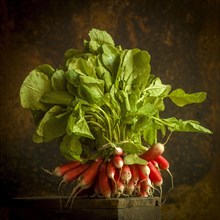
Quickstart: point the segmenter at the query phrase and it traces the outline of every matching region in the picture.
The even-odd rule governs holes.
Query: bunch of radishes
[[[93,28],[89,33],[89,40],[84,40],[82,50],[72,48],[66,51],[64,57],[64,63],[57,68],[47,64],[39,65],[31,71],[22,84],[20,91],[20,98],[22,107],[31,110],[36,128],[33,135],[33,140],[36,144],[58,140],[60,152],[67,160],[72,161],[56,168],[52,173],[62,178],[59,188],[59,193],[64,183],[71,183],[71,192],[67,204],[77,196],[82,195],[112,198],[126,196],[139,196],[144,197],[153,196],[156,189],[161,196],[163,180],[161,170],[166,170],[170,175],[173,186],[173,181],[168,162],[163,156],[164,146],[167,142],[163,144],[158,143],[158,134],[162,139],[170,132],[168,139],[173,132],[196,132],[211,134],[210,130],[202,126],[195,120],[182,120],[175,117],[163,118],[159,113],[165,110],[165,99],[171,100],[178,107],[196,103],[202,103],[206,98],[206,92],[187,93],[181,88],[173,90],[170,84],[164,84],[159,77],[151,73],[150,55],[147,51],[136,48],[130,49],[123,49],[121,45],[116,45],[112,37],[105,31]]]
[[[101,157],[93,161],[85,163],[82,163],[78,161],[73,161],[56,167],[53,173],[62,178],[61,183],[70,183],[74,182],[76,183],[70,196],[70,199],[75,197],[85,190],[89,189],[92,194],[98,197],[103,197],[108,198],[124,196],[136,196],[145,197],[152,196],[156,187],[161,187],[163,180],[160,170],[167,170],[169,173],[169,162],[162,155],[164,151],[164,144],[158,143],[153,145],[145,152],[138,156],[146,161],[146,164],[125,164],[123,159],[124,153],[120,147],[117,147],[115,152],[108,159]]]

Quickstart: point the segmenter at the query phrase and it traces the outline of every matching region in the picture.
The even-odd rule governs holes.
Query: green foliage
[[[212,132],[206,128],[201,126],[198,121],[190,120],[184,121],[173,117],[165,119],[160,117],[160,112],[165,110],[164,99],[169,98],[176,106],[181,107],[190,104],[203,102],[206,98],[206,93],[202,92],[187,94],[181,88],[173,91],[170,85],[164,85],[159,78],[151,74],[150,59],[148,52],[138,49],[122,49],[121,46],[116,46],[112,38],[107,32],[95,29],[92,29],[89,33],[90,40],[84,40],[84,50],[68,49],[65,54],[65,61],[64,66],[56,70],[48,64],[41,65],[32,70],[21,85],[20,94],[21,106],[32,111],[36,127],[33,137],[33,141],[37,143],[49,142],[55,139],[59,140],[61,153],[68,159],[81,160],[97,157],[101,155],[107,157],[109,149],[99,151],[98,149],[103,146],[120,146],[127,154],[125,160],[127,164],[137,163],[144,164],[144,161],[137,156],[147,148],[143,146],[143,140],[149,145],[157,142],[158,132],[165,136],[167,132],[197,132],[210,134]],[[87,158],[82,157],[87,154]]]

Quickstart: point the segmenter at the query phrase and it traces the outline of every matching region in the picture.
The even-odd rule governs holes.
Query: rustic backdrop
[[[34,126],[30,112],[21,108],[19,98],[19,90],[22,82],[30,71],[40,64],[47,63],[57,68],[62,63],[64,52],[70,48],[82,48],[82,41],[88,37],[88,31],[92,28],[97,28],[105,30],[111,34],[117,44],[121,44],[123,48],[132,48],[136,47],[149,51],[151,58],[152,72],[160,77],[165,84],[171,84],[174,88],[182,88],[188,92],[206,91],[208,94],[207,101],[203,104],[188,106],[180,109],[168,102],[164,115],[185,119],[195,119],[213,131],[213,135],[205,135],[189,133],[174,133],[167,145],[165,153],[171,164],[170,169],[174,177],[174,189],[168,193],[170,184],[168,176],[165,181],[163,194],[165,199],[162,209],[163,220],[185,220],[218,219],[220,203],[220,179],[219,120],[219,86],[220,80],[219,65],[220,51],[219,10],[220,2],[216,0],[134,0],[64,0],[18,0],[0,0],[0,101],[0,193],[1,207],[5,206],[10,198],[18,196],[45,196],[57,194],[58,180],[44,172],[41,167],[51,169],[63,160],[56,143],[36,145],[32,141],[32,134]],[[1,208],[0,219],[3,215],[5,208]]]

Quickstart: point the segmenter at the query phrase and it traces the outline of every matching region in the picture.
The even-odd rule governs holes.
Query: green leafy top
[[[84,40],[84,50],[68,49],[65,54],[65,62],[63,67],[56,69],[47,64],[41,65],[32,70],[21,85],[20,94],[21,105],[25,108],[30,109],[33,115],[36,127],[33,137],[33,141],[37,143],[49,142],[55,139],[59,140],[61,153],[68,159],[82,160],[91,159],[101,155],[108,157],[115,146],[121,146],[127,154],[131,154],[126,159],[127,163],[139,162],[143,162],[137,155],[146,150],[147,146],[143,146],[143,141],[149,145],[157,142],[158,131],[164,136],[168,132],[197,132],[210,134],[211,131],[200,125],[198,121],[190,120],[183,121],[174,117],[164,119],[160,117],[160,112],[165,110],[164,99],[168,98],[176,105],[180,107],[190,104],[203,102],[206,98],[206,93],[202,92],[187,94],[181,89],[177,89],[171,92],[171,86],[163,84],[160,79],[151,73],[150,60],[150,56],[148,52],[137,48],[131,49],[122,49],[121,46],[116,46],[111,36],[105,31],[93,29],[89,32],[90,41]]]

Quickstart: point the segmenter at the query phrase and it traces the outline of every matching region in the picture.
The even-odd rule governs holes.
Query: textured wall
[[[165,154],[170,161],[175,185],[174,189],[168,193],[169,181],[168,176],[165,185],[164,195],[166,200],[162,207],[163,220],[217,219],[220,205],[220,188],[219,133],[219,64],[220,50],[219,13],[219,0],[185,0],[181,1],[175,0],[111,0],[107,1],[95,0],[50,1],[36,0],[0,0],[0,81],[1,85],[0,102],[0,195],[2,203],[8,198],[16,196],[53,195],[57,193],[58,181],[42,171],[41,167],[52,168],[63,159],[60,155],[56,143],[37,145],[32,142],[33,122],[30,112],[21,108],[19,101],[19,91],[21,83],[29,72],[39,64],[48,63],[57,68],[63,61],[63,53],[70,48],[81,48],[83,39],[87,38],[88,31],[93,27],[107,30],[113,37],[116,43],[125,48],[137,47],[148,51],[152,58],[152,72],[159,76],[164,83],[170,84],[175,88],[182,88],[188,92],[206,91],[208,95],[206,103],[189,106],[179,109],[175,108],[171,103],[167,103],[167,110],[163,115],[168,116],[174,116],[178,118],[199,120],[202,124],[213,131],[214,135],[206,135],[187,133],[174,133],[167,145]]]

